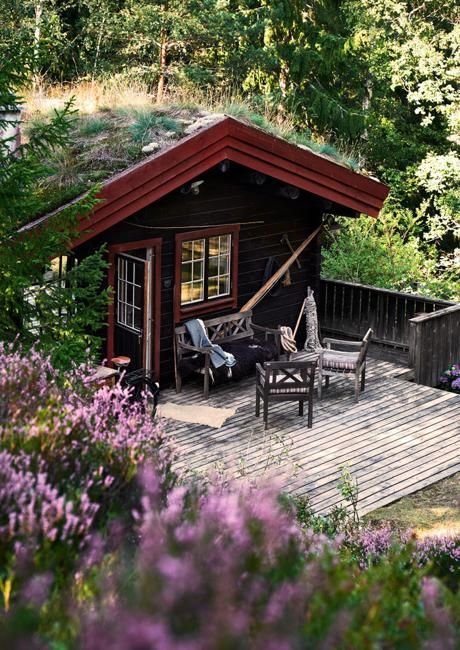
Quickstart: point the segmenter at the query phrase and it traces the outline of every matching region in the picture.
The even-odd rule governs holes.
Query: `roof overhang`
[[[99,195],[101,202],[96,205],[89,219],[82,220],[79,227],[80,236],[73,246],[79,245],[99,234],[185,184],[224,160],[230,160],[321,197],[354,211],[377,217],[389,190],[388,187],[376,180],[353,171],[327,157],[299,147],[231,117],[224,116],[212,124],[182,139],[161,153],[156,154],[116,175],[105,183]]]

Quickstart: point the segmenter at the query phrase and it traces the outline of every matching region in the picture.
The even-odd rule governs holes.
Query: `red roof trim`
[[[377,216],[389,189],[381,183],[352,171],[333,161],[307,150],[298,147],[230,117],[226,117],[181,140],[170,148],[118,174],[105,184],[100,194],[103,201],[97,205],[90,219],[83,220],[80,228],[81,236],[74,246],[84,242],[157,200],[226,159],[239,163],[349,208],[373,216]]]

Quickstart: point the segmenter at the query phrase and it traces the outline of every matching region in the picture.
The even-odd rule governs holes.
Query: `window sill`
[[[220,311],[229,308],[237,308],[237,300],[236,296],[229,296],[222,299],[209,300],[202,304],[186,306],[182,306],[175,312],[175,322],[177,323],[207,313]]]

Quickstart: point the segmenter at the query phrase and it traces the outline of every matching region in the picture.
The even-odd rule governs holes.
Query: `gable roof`
[[[94,209],[90,218],[80,222],[80,236],[73,246],[81,244],[197,177],[224,160],[229,160],[309,192],[347,208],[372,216],[377,216],[389,191],[388,187],[376,180],[353,171],[327,157],[281,139],[232,117],[224,115],[203,128],[180,140],[164,150],[117,174],[105,182],[99,194],[101,201]],[[56,211],[28,225],[24,230],[39,224],[57,212]]]

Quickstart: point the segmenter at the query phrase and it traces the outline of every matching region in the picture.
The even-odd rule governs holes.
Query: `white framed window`
[[[189,305],[205,300],[209,300],[230,295],[231,285],[230,277],[231,259],[231,250],[232,234],[224,234],[211,237],[183,241],[181,245],[181,305]]]
[[[185,318],[220,309],[233,308],[237,307],[237,290],[238,270],[239,224],[228,224],[219,228],[215,227],[176,234],[175,281],[174,320],[178,322]]]
[[[142,262],[132,259],[127,256],[119,256],[117,266],[117,323],[121,325],[137,332],[141,332],[143,327],[143,302],[144,280],[144,266]]]
[[[231,234],[225,234],[209,238],[208,263],[208,299],[230,295],[230,285],[231,287],[230,276],[231,250]]]

